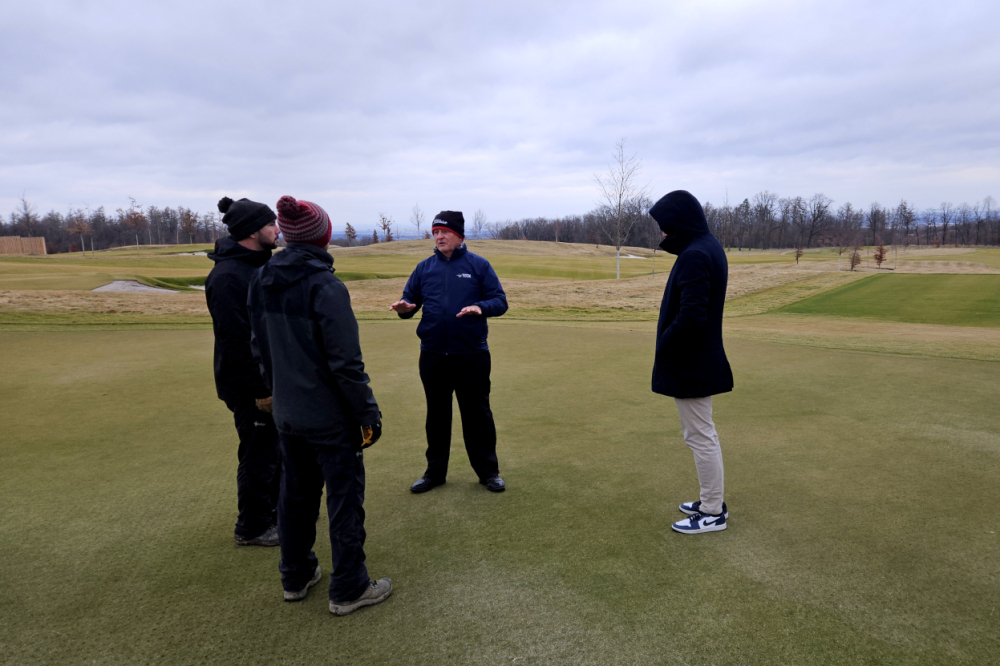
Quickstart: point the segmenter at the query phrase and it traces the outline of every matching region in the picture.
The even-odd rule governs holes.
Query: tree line
[[[946,203],[920,211],[904,200],[892,208],[875,202],[862,209],[847,202],[836,208],[832,199],[821,194],[783,198],[765,190],[737,204],[705,202],[704,207],[710,231],[728,249],[741,250],[752,249],[807,248],[886,244],[928,246],[959,245],[1000,245],[1000,216],[995,199],[991,195],[972,205]],[[576,243],[613,244],[606,219],[614,212],[602,204],[587,214],[557,218],[527,218],[486,224],[486,235],[491,238],[509,240],[538,240]],[[647,214],[653,202],[643,196],[630,214],[635,218],[624,242],[625,246],[652,248],[659,244],[661,237],[658,226]]]
[[[874,203],[858,208],[848,201],[838,206],[826,195],[782,197],[765,190],[737,204],[705,202],[704,207],[710,231],[728,250],[833,247],[845,248],[879,244],[928,246],[967,245],[1000,245],[1000,211],[992,195],[971,205],[946,203],[920,211],[904,200],[892,207]],[[0,235],[44,237],[48,253],[103,249],[132,245],[211,243],[227,234],[218,212],[198,213],[186,207],[142,207],[135,203],[110,213],[103,207],[41,214],[23,197],[17,209],[0,222]],[[647,214],[653,202],[641,191],[617,205],[605,203],[584,214],[561,217],[539,217],[490,222],[482,210],[475,211],[467,227],[468,238],[547,241],[655,248],[662,238],[655,222]],[[357,233],[348,223],[344,238],[332,240],[336,244],[363,245],[400,239],[399,226],[391,218],[382,213],[371,236]],[[410,223],[416,227],[417,237],[427,237],[425,215],[415,205]]]

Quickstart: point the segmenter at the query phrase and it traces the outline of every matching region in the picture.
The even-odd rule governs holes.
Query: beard
[[[264,251],[273,251],[277,249],[277,245],[276,241],[270,243],[263,240],[258,240],[258,242]]]

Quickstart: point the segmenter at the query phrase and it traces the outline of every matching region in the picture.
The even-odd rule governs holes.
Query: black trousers
[[[490,352],[450,355],[421,351],[419,368],[427,403],[426,431],[428,446],[426,454],[428,464],[425,476],[437,482],[443,482],[446,478],[451,445],[453,392],[457,398],[462,422],[464,442],[471,465],[480,479],[489,479],[499,474],[496,452],[496,429],[489,401],[491,361]]]
[[[351,601],[362,595],[369,584],[364,545],[366,539],[364,502],[365,472],[362,453],[360,428],[350,428],[343,432],[321,437],[305,437],[280,433],[282,460],[281,491],[278,507],[278,522],[281,556],[279,566],[284,591],[297,591],[303,589],[314,573],[318,561],[313,551],[321,496],[325,483],[332,558],[332,571],[329,590],[330,599],[336,601]]]
[[[249,539],[259,536],[276,523],[276,512],[280,481],[280,458],[277,432],[271,415],[258,409],[253,399],[227,401],[227,407],[233,412],[236,429],[239,437],[237,476],[238,510],[239,514],[235,527],[236,536]]]

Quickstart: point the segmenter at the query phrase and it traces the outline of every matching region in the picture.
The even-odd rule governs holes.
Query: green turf
[[[898,274],[873,276],[816,295],[786,306],[778,310],[785,312],[867,318],[898,322],[987,327],[1000,327],[1000,275],[930,275]]]
[[[695,473],[671,401],[648,392],[652,343],[650,323],[623,330],[498,322],[491,329],[500,463],[510,491],[492,496],[476,483],[457,438],[448,485],[420,497],[405,490],[423,469],[423,410],[413,321],[362,324],[362,342],[387,429],[381,442],[367,454],[368,561],[373,574],[392,576],[397,591],[387,603],[341,619],[330,616],[321,585],[301,604],[282,604],[275,550],[234,548],[236,442],[230,415],[213,394],[210,331],[0,333],[4,434],[0,441],[0,613],[0,662],[12,664],[844,664],[986,664],[1000,653],[996,557],[1000,519],[989,509],[1000,501],[1000,425],[994,415],[998,381],[994,363],[885,356],[739,341],[728,343],[738,390],[716,399],[716,419],[726,453],[730,530],[695,538],[670,533],[678,502],[696,497]],[[317,553],[328,569],[329,546],[322,536]]]

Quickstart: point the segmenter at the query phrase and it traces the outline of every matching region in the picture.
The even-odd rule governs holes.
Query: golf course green
[[[731,339],[727,343],[737,389],[715,399],[715,418],[725,450],[730,529],[695,537],[670,532],[678,503],[698,497],[692,455],[682,441],[673,403],[649,391],[653,343],[652,323],[594,326],[500,320],[491,325],[494,410],[499,431],[498,455],[508,492],[494,496],[479,486],[464,456],[457,417],[449,483],[423,496],[406,491],[423,470],[423,404],[413,320],[361,323],[362,347],[386,426],[382,440],[367,453],[367,555],[372,575],[392,577],[395,591],[387,603],[339,619],[328,612],[322,584],[301,604],[282,603],[277,550],[234,546],[236,439],[229,413],[213,392],[211,330],[0,331],[5,421],[0,446],[0,609],[0,664],[796,664],[990,664],[1000,655],[1000,521],[991,510],[1000,500],[1000,422],[995,414],[1000,381],[997,363],[865,353]],[[889,289],[901,275],[844,287]],[[328,572],[329,545],[322,529],[316,552]]]
[[[1000,327],[1000,275],[954,275],[884,274],[869,277],[810,297],[781,308],[784,312],[866,318],[900,322],[962,326]]]

